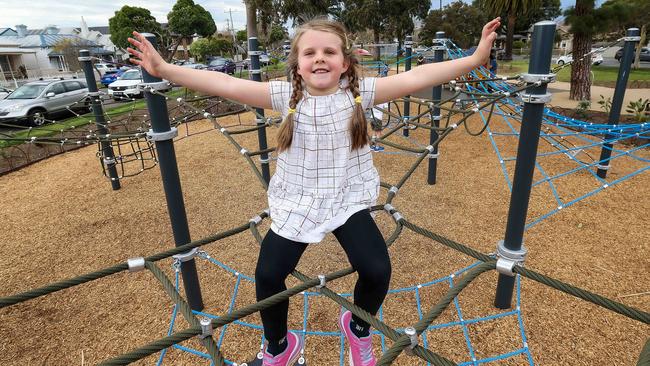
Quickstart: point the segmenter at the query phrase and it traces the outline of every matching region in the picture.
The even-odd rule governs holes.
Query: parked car
[[[567,55],[560,56],[556,61],[556,63],[560,66],[573,61],[573,58],[571,54],[567,54]],[[596,52],[591,54],[591,58],[593,66],[594,65],[600,65],[603,61],[603,57],[601,53]]]
[[[110,84],[117,80],[125,71],[125,70],[118,69],[116,70],[109,70],[105,72],[104,76],[102,76],[101,81],[100,79],[101,84],[107,87]]]
[[[259,55],[260,66],[265,67],[263,66],[267,66],[271,63],[271,59],[269,55],[265,54],[260,54],[262,55]],[[249,69],[251,60],[249,56],[247,59],[243,60],[242,64],[244,69]]]
[[[125,72],[114,82],[108,85],[108,95],[116,101],[140,97],[144,96],[140,88],[139,85],[143,83],[142,76],[140,69],[132,69]],[[171,86],[168,82],[168,88],[159,91],[165,92],[171,90]]]
[[[215,58],[207,65],[207,70],[214,71],[223,72],[229,74],[235,74],[236,64],[232,60],[223,58]]]
[[[103,63],[98,63],[94,64],[95,69],[100,73],[100,76],[104,76],[107,71],[111,70],[115,70],[116,68],[113,64]]]
[[[640,61],[649,62],[650,62],[650,48],[646,47],[642,47],[641,49],[640,56]],[[623,52],[623,48],[620,48],[616,53],[614,58],[620,62],[621,62]]]
[[[204,69],[208,66],[207,65],[200,63],[183,63],[181,66],[183,67],[195,69]]]
[[[12,91],[13,90],[3,87],[0,86],[0,99],[3,99],[7,97]]]
[[[19,87],[4,99],[0,101],[0,122],[9,123],[21,123],[25,121],[34,126],[41,126],[52,116],[69,110],[68,108],[87,112],[90,108],[90,101],[87,97],[88,89],[84,81],[75,79],[54,79],[29,82]]]

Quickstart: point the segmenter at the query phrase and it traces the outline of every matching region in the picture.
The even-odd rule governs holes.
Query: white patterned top
[[[374,205],[379,193],[379,175],[373,164],[372,156],[368,145],[351,152],[350,121],[355,105],[354,97],[344,83],[335,94],[323,96],[312,96],[305,90],[295,109],[293,138],[290,148],[278,154],[276,170],[269,184],[268,195],[272,230],[278,235],[291,240],[304,243],[320,242],[326,234],[341,226],[355,213]],[[270,90],[273,109],[282,113],[283,118],[287,116],[292,89],[291,83],[284,81],[270,81]],[[360,93],[364,110],[373,105],[375,93],[375,78],[363,78],[360,83]]]

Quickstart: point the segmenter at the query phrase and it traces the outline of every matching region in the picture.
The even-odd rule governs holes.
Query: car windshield
[[[47,86],[48,85],[37,84],[35,85],[24,85],[20,87],[7,97],[7,99],[33,99],[38,97]]]
[[[109,70],[105,72],[104,76],[111,76],[118,73],[118,71],[116,70]]]
[[[133,70],[135,71],[129,71],[124,73],[120,78],[122,80],[140,80],[141,78],[140,72],[137,70]]]
[[[227,62],[226,61],[225,59],[218,59],[211,61],[209,64],[209,66],[218,66],[223,65]]]

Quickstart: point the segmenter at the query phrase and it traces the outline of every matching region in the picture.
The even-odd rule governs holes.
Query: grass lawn
[[[611,86],[611,84],[617,80],[619,68],[610,66],[592,66],[592,71],[594,75],[594,84],[604,83],[607,86]],[[510,75],[514,75],[527,72],[528,68],[528,61],[524,60],[518,60],[510,62],[500,61],[498,70],[499,74]],[[636,70],[632,69],[629,77],[629,81],[650,81],[650,69],[640,69]],[[565,67],[557,74],[557,81],[570,82],[571,67]]]

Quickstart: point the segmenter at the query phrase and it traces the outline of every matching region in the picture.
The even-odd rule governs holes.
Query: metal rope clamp
[[[405,328],[404,332],[410,339],[410,345],[405,349],[406,351],[409,355],[413,355],[413,349],[418,345],[419,341],[416,329],[413,327],[409,327]]]
[[[79,58],[78,56],[78,61],[82,61],[80,62],[87,61],[91,61],[92,59],[92,57],[90,56],[80,56]]]
[[[596,164],[595,167],[600,170],[608,170],[610,169],[610,165],[598,164]]]
[[[147,139],[147,140],[152,141],[164,141],[171,140],[177,136],[178,136],[178,131],[176,127],[170,127],[172,128],[168,131],[162,132],[154,132],[152,128],[146,133]]]
[[[257,215],[249,220],[249,223],[254,223],[255,227],[256,226],[263,220],[261,216],[259,215]]]
[[[326,284],[326,276],[324,275],[319,275],[317,276],[320,282],[319,284],[315,286],[317,292],[321,292],[321,290]]]
[[[514,276],[513,269],[516,265],[523,265],[524,262],[527,255],[527,249],[522,245],[519,250],[511,250],[505,247],[504,240],[499,240],[497,247],[497,258],[496,268],[499,273],[510,276]]]
[[[194,259],[198,251],[198,247],[195,247],[188,252],[174,255],[171,257],[175,260],[182,262],[186,262]]]
[[[143,270],[145,267],[145,259],[142,257],[138,257],[134,258],[127,259],[127,263],[129,272],[137,272]]]
[[[212,322],[209,318],[205,317],[200,320],[201,334],[197,335],[200,339],[204,339],[212,336],[214,332],[213,325],[212,327]]]
[[[628,42],[626,41],[636,42],[640,42],[641,38],[641,36],[625,36],[627,37],[623,37],[622,40]]]
[[[546,93],[544,94],[520,94],[521,98],[524,103],[541,104],[549,103],[552,99],[552,94],[550,93]]]
[[[555,82],[556,80],[556,74],[551,73],[547,74],[532,74],[524,73],[520,75],[520,79],[525,82],[530,83],[535,83],[540,81],[544,83],[548,83]]]

